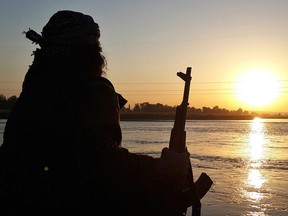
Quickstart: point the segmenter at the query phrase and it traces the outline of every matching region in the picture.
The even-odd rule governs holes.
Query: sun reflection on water
[[[261,167],[264,160],[264,154],[265,146],[267,141],[265,137],[265,129],[264,124],[262,119],[256,117],[251,124],[249,136],[249,160],[248,171],[246,179],[244,179],[245,187],[243,191],[246,198],[252,204],[250,205],[259,210],[251,212],[250,211],[251,215],[259,215],[263,214],[264,209],[260,207],[261,201],[264,197],[264,193],[261,193],[261,189],[267,180],[265,178],[261,172]]]
[[[261,173],[258,169],[251,169],[250,171],[249,169],[248,177],[246,183],[254,188],[258,189],[262,187],[263,183],[267,182],[266,181],[263,177]]]
[[[251,162],[254,162],[259,164],[259,160],[262,158],[263,154],[263,147],[266,143],[264,131],[264,127],[263,120],[256,117],[251,125],[251,130],[249,136],[250,155],[250,158]]]

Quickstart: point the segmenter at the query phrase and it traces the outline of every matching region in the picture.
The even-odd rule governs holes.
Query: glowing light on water
[[[252,169],[250,170],[249,171],[247,181],[246,181],[248,185],[252,186],[254,188],[258,189],[262,187],[263,183],[267,182],[266,181],[263,177],[259,170],[257,169]]]
[[[249,135],[250,154],[250,160],[252,161],[256,161],[261,159],[263,155],[263,147],[266,143],[265,137],[264,134],[264,127],[263,120],[258,118],[255,118],[251,126],[251,131]]]
[[[254,134],[250,135],[250,144],[251,142],[250,149],[250,157],[252,161],[256,161],[262,158],[263,152],[263,144],[265,144],[265,140],[262,134]]]
[[[263,148],[266,143],[263,120],[259,118],[255,118],[252,123],[251,126],[251,130],[249,135],[250,157],[250,167],[252,167],[253,168],[249,170],[248,175],[246,182],[249,186],[251,186],[256,189],[257,189],[261,188],[263,183],[266,181],[261,174],[260,169],[262,164],[263,152]],[[256,198],[256,196],[253,197]]]
[[[257,192],[246,192],[247,197],[254,202],[256,202],[260,201],[263,197],[263,195]]]
[[[259,208],[259,212],[251,212],[247,215],[266,215],[263,213],[264,209],[257,205],[261,203],[259,202],[264,198],[264,194],[260,192],[263,185],[267,180],[265,178],[261,173],[261,168],[264,157],[264,146],[266,145],[265,130],[263,120],[259,118],[255,118],[251,124],[249,136],[249,150],[250,156],[249,160],[250,160],[247,177],[244,181],[245,183],[245,188],[243,191],[246,198],[254,207]]]

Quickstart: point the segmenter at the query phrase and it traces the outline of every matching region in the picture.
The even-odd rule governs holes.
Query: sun
[[[269,71],[260,69],[248,71],[241,76],[236,84],[236,93],[239,100],[243,103],[249,106],[256,107],[263,107],[272,104],[279,96],[280,83],[275,74]]]

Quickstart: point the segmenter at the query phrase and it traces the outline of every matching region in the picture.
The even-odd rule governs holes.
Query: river
[[[220,120],[222,121],[211,120],[187,121],[186,126],[186,131],[187,135],[186,142],[191,158],[195,181],[202,172],[206,172],[210,176],[214,183],[211,189],[202,200],[202,215],[221,215],[263,216],[270,215],[281,216],[288,215],[288,120],[260,119],[252,120]],[[126,148],[131,152],[150,155],[154,157],[159,157],[162,149],[168,145],[171,130],[173,126],[173,121],[123,121],[121,124],[123,136],[122,146]],[[3,134],[6,120],[0,120],[0,145],[3,141]],[[191,215],[191,209],[189,209],[187,215]]]

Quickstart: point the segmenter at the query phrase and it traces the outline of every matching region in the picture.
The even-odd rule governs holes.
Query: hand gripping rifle
[[[190,162],[190,171],[188,176],[179,178],[180,184],[180,189],[181,193],[180,196],[183,203],[183,208],[181,207],[177,213],[177,215],[186,215],[187,207],[192,205],[192,216],[201,216],[201,204],[200,199],[208,192],[210,188],[213,183],[209,176],[205,173],[202,173],[197,181],[194,184],[192,167]],[[169,147],[170,150],[180,153],[187,152],[186,141],[185,123],[186,121],[187,108],[189,104],[188,101],[190,88],[191,74],[191,67],[187,67],[186,74],[179,72],[177,74],[181,79],[185,81],[185,85],[183,99],[181,105],[177,106],[176,110],[176,114],[173,128],[171,132]]]

